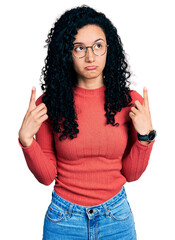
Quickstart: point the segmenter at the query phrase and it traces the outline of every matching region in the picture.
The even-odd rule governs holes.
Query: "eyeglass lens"
[[[98,55],[102,55],[104,54],[106,50],[106,46],[105,42],[101,42],[103,41],[95,43],[94,43],[92,47],[93,49],[94,54],[100,56]],[[86,46],[83,44],[76,44],[73,49],[73,53],[75,56],[81,58],[79,57],[84,57],[86,53]]]

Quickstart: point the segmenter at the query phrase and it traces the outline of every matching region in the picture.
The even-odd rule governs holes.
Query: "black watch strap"
[[[148,141],[148,135],[140,135],[138,132],[137,134],[138,140],[141,141]]]

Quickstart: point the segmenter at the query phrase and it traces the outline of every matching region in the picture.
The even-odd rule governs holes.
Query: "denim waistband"
[[[119,193],[105,202],[102,203],[98,205],[90,206],[84,206],[76,204],[64,199],[61,197],[53,190],[52,195],[52,202],[61,208],[68,212],[78,213],[79,214],[84,215],[90,212],[91,213],[101,214],[106,213],[108,216],[108,209],[111,209],[121,202],[123,198],[127,198],[127,197],[124,186],[122,186],[122,188]]]

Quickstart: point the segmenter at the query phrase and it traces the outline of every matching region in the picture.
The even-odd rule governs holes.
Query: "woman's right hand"
[[[35,102],[36,94],[36,90],[35,86],[32,90],[31,96],[28,109],[26,114],[24,118],[20,129],[18,133],[19,135],[19,139],[21,143],[24,147],[27,147],[31,145],[32,144],[34,135],[37,133],[43,121],[44,122],[48,117],[47,112],[47,108],[45,104],[43,103],[42,103],[37,106],[36,106]]]

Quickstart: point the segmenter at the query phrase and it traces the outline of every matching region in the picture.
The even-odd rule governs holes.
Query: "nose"
[[[87,52],[85,57],[86,61],[91,62],[93,62],[95,59],[95,54],[93,52],[92,48],[87,48]]]

